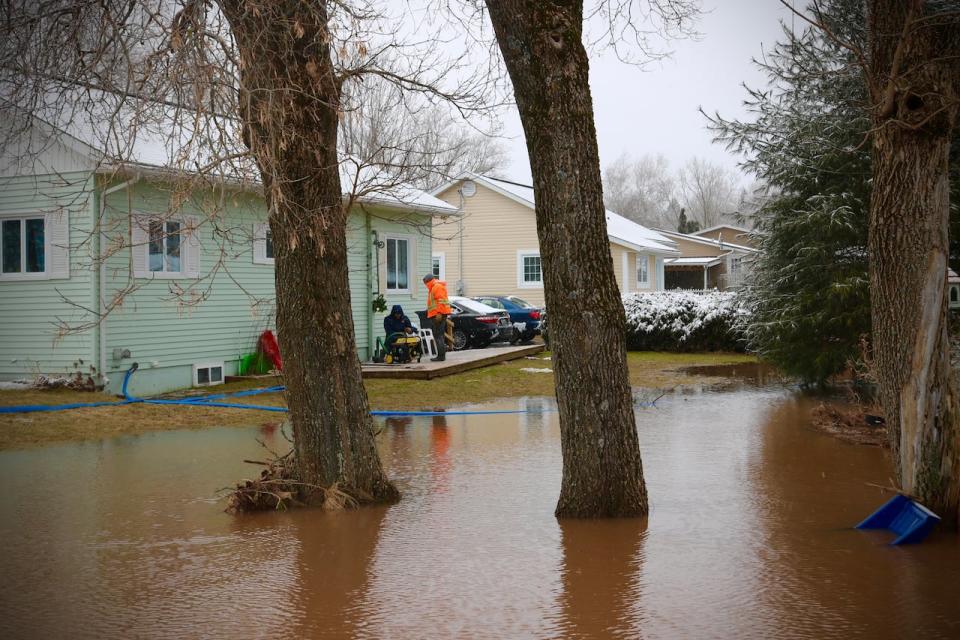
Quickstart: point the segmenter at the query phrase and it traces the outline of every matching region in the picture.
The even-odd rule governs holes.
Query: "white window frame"
[[[631,291],[630,282],[630,261],[631,253],[627,251],[623,251],[621,264],[622,272],[622,292],[627,293]]]
[[[412,254],[415,249],[415,244],[413,236],[401,234],[384,234],[383,239],[384,245],[383,250],[385,269],[384,292],[389,295],[395,295],[410,294],[412,290],[412,284],[414,277],[413,269],[415,264],[414,258]],[[386,263],[389,257],[388,245],[390,240],[397,241],[403,241],[407,243],[407,288],[401,288],[398,287],[390,288],[388,275],[390,266]]]
[[[215,386],[224,384],[226,375],[223,361],[218,362],[197,363],[193,365],[193,387]],[[210,369],[219,367],[221,372],[220,380],[216,382],[211,381],[204,383],[200,383],[198,380],[198,372],[202,369]]]
[[[543,265],[541,255],[539,249],[525,249],[517,251],[517,287],[525,289],[543,289]],[[533,257],[540,258],[540,282],[529,282],[525,281],[524,259],[529,257]]]
[[[433,261],[438,259],[439,263],[439,273],[434,274],[438,279],[444,281],[446,280],[445,267],[445,252],[436,252],[432,253],[431,260],[431,272],[433,272]]]
[[[642,254],[637,254],[636,273],[637,289],[649,289],[651,286],[650,271],[649,258],[647,254]],[[643,278],[641,278],[641,265],[643,268]]]
[[[17,220],[21,221],[21,235],[20,248],[21,268],[23,268],[26,258],[26,221],[38,219],[43,220],[44,226],[44,272],[29,272],[3,273],[2,268],[2,245],[0,245],[0,281],[16,281],[45,280],[50,279],[50,270],[49,266],[50,254],[50,230],[46,215],[41,212],[30,212],[28,213],[20,213],[0,214],[0,225],[6,221]],[[2,226],[0,226],[0,243],[2,241]]]
[[[272,246],[272,234],[269,223],[254,223],[253,250],[253,264],[275,265],[275,258],[267,255],[268,237],[270,238]]]
[[[185,272],[186,256],[186,238],[184,232],[184,222],[176,218],[160,218],[147,218],[146,239],[147,258],[146,271],[154,275],[154,277],[165,278],[173,277],[182,278]],[[151,226],[156,222],[161,224],[161,261],[162,269],[158,271],[150,269],[150,250],[152,242],[150,236]],[[167,253],[168,249],[167,244],[168,239],[173,235],[166,227],[170,224],[177,224],[176,234],[178,238],[177,245],[178,254],[176,257],[178,261],[178,269],[174,271],[167,269],[168,258]]]
[[[143,235],[142,250],[143,254],[142,263],[138,265],[134,264],[134,277],[140,279],[168,280],[187,279],[199,279],[199,272],[189,271],[190,253],[196,250],[196,258],[199,268],[200,254],[197,232],[199,225],[199,219],[193,216],[181,215],[167,215],[136,212],[131,219],[131,224],[137,224]],[[167,222],[175,222],[180,224],[180,270],[175,272],[171,271],[150,271],[150,251],[149,224],[154,221],[162,222],[165,226]],[[132,245],[131,249],[135,251],[137,247]]]

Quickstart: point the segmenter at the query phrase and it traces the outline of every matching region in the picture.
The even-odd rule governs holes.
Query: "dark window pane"
[[[149,263],[149,270],[153,272],[158,272],[163,271],[163,224],[159,221],[150,221],[148,229],[149,239],[148,247]]]
[[[21,220],[4,220],[2,223],[2,247],[0,247],[0,251],[2,251],[2,273],[17,273],[21,272]]]
[[[270,259],[274,259],[274,252],[272,238],[272,231],[268,228],[265,235],[265,257]]]
[[[397,268],[396,263],[397,259],[396,240],[388,239],[386,243],[387,255],[387,289],[397,289]]]
[[[205,384],[210,382],[210,368],[199,368],[197,371],[197,384]]]
[[[408,289],[408,257],[407,253],[408,243],[406,240],[397,240],[397,289]]]
[[[210,368],[210,382],[218,382],[222,381],[222,368],[218,366]]]
[[[181,272],[181,246],[180,223],[176,222],[166,222],[166,272]]]
[[[26,221],[26,271],[33,273],[42,273],[45,269],[44,219],[30,219]]]

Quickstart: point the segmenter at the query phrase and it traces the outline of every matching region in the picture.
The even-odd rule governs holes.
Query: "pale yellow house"
[[[471,173],[465,174],[433,191],[432,195],[460,209],[460,214],[435,219],[433,225],[433,268],[435,276],[447,282],[451,293],[469,296],[492,295],[515,295],[533,304],[544,305],[543,275],[536,226],[534,194],[531,186]],[[611,255],[618,284],[623,294],[664,289],[664,260],[679,255],[674,243],[665,236],[607,210],[606,214]]]
[[[680,253],[679,257],[669,258],[665,260],[665,289],[714,289],[725,290],[738,288],[743,282],[753,258],[759,251],[749,246],[733,243],[722,239],[727,235],[733,236],[734,227],[719,227],[712,230],[705,230],[706,236],[698,234],[686,234],[660,229],[660,233],[674,241]],[[717,238],[710,237],[710,231],[714,232]],[[730,230],[725,234],[722,229]]]

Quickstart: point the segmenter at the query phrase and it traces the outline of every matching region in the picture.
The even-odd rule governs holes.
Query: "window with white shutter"
[[[275,263],[273,250],[272,233],[268,223],[258,223],[254,225],[254,233],[253,260],[254,264],[263,264],[272,265]]]
[[[413,236],[401,235],[388,235],[384,237],[386,266],[386,292],[393,294],[406,294],[411,292],[413,283],[416,278],[416,242]]]
[[[194,216],[169,217],[145,215],[133,215],[131,219],[131,256],[135,278],[161,279],[199,278],[200,264],[199,218]]]
[[[69,260],[69,237],[68,214],[64,212],[24,214],[5,214],[0,217],[0,280],[12,280],[65,279],[70,277]]]

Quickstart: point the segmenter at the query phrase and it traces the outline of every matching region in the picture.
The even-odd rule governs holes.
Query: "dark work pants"
[[[437,345],[438,355],[439,358],[444,359],[446,351],[446,324],[447,316],[443,314],[438,314],[431,318],[433,325],[433,334]]]

